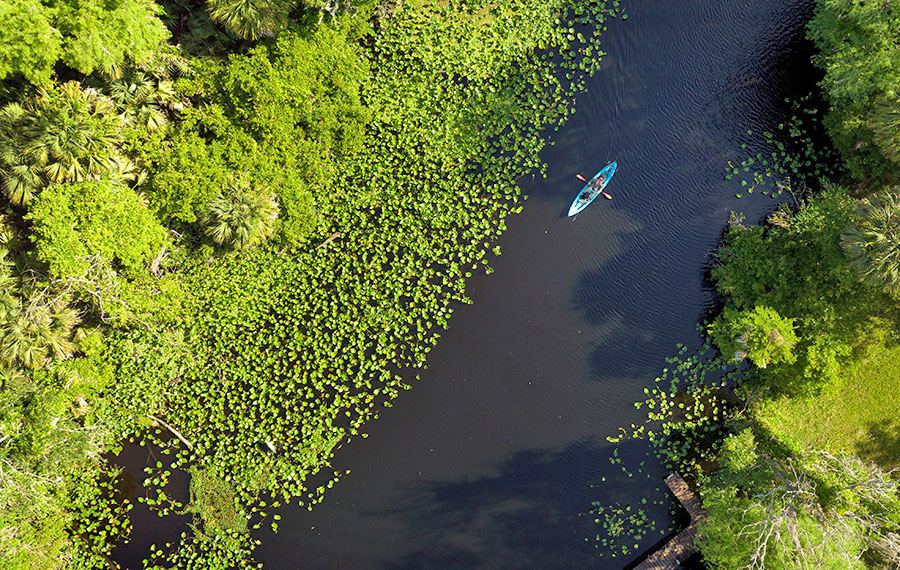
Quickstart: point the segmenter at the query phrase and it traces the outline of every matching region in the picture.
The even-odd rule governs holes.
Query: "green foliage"
[[[55,65],[60,62],[86,75],[98,70],[112,72],[120,68],[126,58],[141,60],[154,50],[169,35],[162,23],[156,16],[158,8],[151,0],[122,0],[118,2],[86,1],[69,1],[57,2],[26,0],[0,4],[0,16],[4,23],[0,29],[0,79],[13,75],[20,75],[34,84],[48,85]]]
[[[751,429],[747,428],[740,432],[729,436],[726,438],[720,450],[718,459],[720,466],[725,472],[733,475],[743,473],[753,468],[757,465],[759,458],[756,448],[756,442]]]
[[[780,196],[785,189],[792,193],[791,187],[800,188],[815,187],[822,178],[838,179],[842,172],[842,164],[830,145],[821,145],[824,135],[821,120],[821,104],[817,105],[811,94],[796,100],[786,99],[792,108],[789,118],[779,123],[773,132],[763,131],[762,137],[768,152],[762,151],[741,161],[737,167],[730,160],[725,170],[725,181],[738,177],[742,188],[736,195],[740,199],[744,192],[751,194],[758,189],[762,195]],[[748,149],[748,143],[741,143],[741,149]],[[754,131],[748,129],[747,136],[754,136]]]
[[[69,82],[58,87],[54,86],[41,91],[38,97],[26,101],[24,105],[12,103],[0,110],[0,171],[7,196],[13,204],[28,204],[43,188],[52,183],[77,182],[94,179],[110,171],[127,171],[129,162],[115,147],[121,142],[120,124],[115,115],[112,103],[93,90],[85,90],[76,82]]]
[[[295,31],[287,31],[279,35],[273,46],[258,46],[245,56],[232,57],[226,67],[219,72],[213,80],[219,92],[210,98],[223,106],[231,120],[249,130],[259,142],[266,142],[282,153],[288,153],[290,144],[306,138],[320,147],[321,159],[332,153],[339,157],[348,157],[361,147],[363,130],[369,113],[361,104],[360,91],[368,73],[368,66],[357,48],[346,38],[348,31],[345,25],[318,26],[312,34],[304,36]]]
[[[138,144],[137,149],[153,174],[149,191],[152,206],[165,218],[171,217],[190,224],[203,217],[220,191],[235,177],[244,177],[250,182],[272,188],[277,195],[282,217],[282,236],[287,245],[301,245],[319,225],[316,203],[335,191],[330,186],[342,165],[360,149],[369,113],[362,104],[360,92],[369,68],[359,51],[347,38],[347,24],[322,25],[305,38],[293,31],[285,31],[270,45],[259,45],[246,55],[232,56],[225,65],[211,63],[201,67],[193,87],[205,94],[203,105],[188,111],[169,139],[157,137]]]
[[[119,70],[126,58],[137,60],[143,59],[156,49],[159,43],[170,35],[156,16],[160,8],[151,0],[122,0],[116,3],[90,2],[72,2],[58,7],[58,17],[56,25],[66,39],[66,50],[62,57],[63,63],[84,74],[89,74],[97,70],[112,73]]]
[[[900,217],[900,199],[894,190],[885,190],[876,195],[860,200],[856,207],[856,220],[841,233],[841,244],[851,264],[865,283],[885,290],[895,295],[900,295]]]
[[[872,540],[895,530],[900,519],[900,500],[897,495],[898,485],[888,474],[851,456],[836,456],[820,452],[805,453],[795,457],[782,457],[768,453],[764,446],[757,447],[751,432],[746,430],[726,439],[719,456],[721,468],[701,482],[702,499],[708,514],[699,530],[697,542],[706,563],[715,569],[756,568],[832,568],[866,568],[859,558]]]
[[[806,346],[805,365],[803,372],[805,379],[815,385],[822,385],[837,388],[840,384],[840,372],[842,367],[852,354],[852,347],[842,340],[822,331]]]
[[[867,125],[871,129],[873,140],[886,158],[895,164],[900,164],[900,101],[882,101],[875,105]]]
[[[252,553],[259,541],[250,537],[249,532],[223,531],[212,535],[197,532],[189,537],[183,534],[179,548],[168,554],[158,547],[151,547],[151,556],[144,566],[148,570],[260,570],[263,564],[252,560]]]
[[[271,36],[277,31],[287,26],[290,12],[297,4],[297,0],[208,0],[209,6],[209,14],[213,20],[223,25],[227,30],[241,38],[254,40],[264,36]]]
[[[243,56],[234,56],[221,68],[205,67],[195,83],[205,97],[172,132],[172,141],[182,138],[190,126],[197,156],[218,157],[196,168],[225,181],[240,171],[275,190],[281,207],[290,217],[289,183],[313,192],[325,227],[317,227],[317,242],[336,232],[341,236],[324,248],[295,248],[287,255],[268,246],[216,259],[200,248],[182,268],[191,299],[189,351],[195,359],[166,391],[164,419],[191,443],[188,449],[166,434],[153,439],[174,454],[174,468],[193,465],[230,486],[253,526],[261,525],[269,510],[291,500],[311,508],[342,473],[325,467],[337,446],[360,432],[407,384],[393,371],[422,367],[456,300],[465,302],[465,281],[475,269],[487,267],[486,252],[504,227],[504,218],[520,208],[521,196],[509,177],[538,170],[543,129],[564,121],[572,93],[597,59],[575,60],[569,41],[584,51],[595,42],[552,24],[559,14],[523,2],[508,6],[519,34],[507,19],[479,17],[477,26],[468,9],[444,7],[429,15],[432,34],[403,39],[423,18],[411,5],[393,16],[390,27],[375,37],[368,63],[340,37],[341,26],[323,25],[308,39],[287,33]],[[446,84],[446,68],[433,65],[433,59],[406,58],[406,50],[458,57],[467,54],[455,44],[460,17],[474,33],[478,25],[498,26],[496,31],[477,35],[500,43],[491,64],[505,63],[505,68],[486,67]],[[545,32],[543,47],[558,51],[557,60],[527,54],[519,40],[501,40],[500,31],[535,39]],[[156,169],[150,203],[165,204],[169,211],[197,211],[196,207],[180,208],[177,192],[164,187]],[[167,142],[149,142],[146,155],[166,163]],[[607,17],[597,6],[580,11],[585,21]],[[364,84],[371,115],[353,101]],[[197,552],[196,538],[186,538],[176,552]],[[132,375],[141,376],[161,366],[143,362]],[[503,105],[484,105],[502,93]],[[275,498],[271,503],[259,500],[261,491]],[[446,87],[439,95],[432,87],[439,80]],[[315,488],[308,482],[313,475],[323,482]]]
[[[161,50],[154,54],[155,58],[124,70],[120,76],[99,83],[99,87],[114,104],[119,112],[119,117],[124,123],[142,128],[151,133],[166,130],[171,115],[183,109],[186,103],[183,97],[178,93],[172,79],[178,76],[189,74],[187,63],[175,54],[170,54]]]
[[[0,439],[36,475],[83,457],[97,465],[99,452],[123,437],[147,438],[172,459],[148,467],[146,503],[163,514],[182,507],[162,490],[174,469],[191,468],[196,528],[178,543],[153,548],[145,565],[154,568],[252,568],[255,543],[245,528],[278,523],[269,510],[292,500],[311,508],[342,474],[327,463],[338,446],[362,431],[408,385],[396,371],[423,367],[456,302],[466,302],[465,283],[476,269],[490,270],[486,254],[522,201],[514,178],[540,172],[545,131],[566,121],[573,96],[602,57],[597,40],[610,11],[603,2],[540,4],[511,0],[500,3],[399,5],[377,15],[378,34],[369,30],[369,11],[348,12],[308,31],[287,30],[241,54],[193,61],[196,76],[172,86],[173,73],[149,61],[88,91],[73,83],[4,110],[0,154],[8,194],[29,207],[35,247],[21,258],[46,264],[53,287],[76,297],[92,327],[80,343],[73,335],[74,359],[54,359],[33,376],[5,370]],[[76,512],[66,524],[78,564],[99,566],[110,542],[127,533],[119,515],[127,506],[101,482],[68,480],[58,487]],[[211,233],[240,247],[270,232],[276,198],[281,230],[271,242],[230,256],[216,256],[195,222],[223,224],[232,231]],[[225,215],[246,205],[248,223],[236,227]],[[242,184],[235,201],[218,197],[236,179]],[[151,212],[173,225],[174,245]],[[45,511],[64,510],[57,502]]]
[[[785,325],[794,321],[801,336],[794,349],[796,363],[767,358],[768,369],[753,374],[765,400],[753,406],[754,413],[769,425],[778,424],[788,446],[766,435],[758,446],[749,430],[727,437],[717,457],[719,469],[701,481],[700,488],[708,514],[696,541],[711,568],[864,568],[860,558],[867,545],[897,527],[896,482],[880,470],[853,457],[804,450],[797,442],[810,443],[807,435],[793,439],[794,432],[834,433],[831,417],[860,414],[844,409],[866,390],[863,383],[847,378],[850,372],[871,362],[872,351],[884,351],[885,337],[877,349],[872,346],[873,315],[879,314],[882,326],[894,327],[894,305],[887,297],[860,285],[841,249],[848,249],[847,227],[853,220],[850,197],[838,187],[828,187],[818,196],[799,204],[797,211],[777,210],[765,228],[746,228],[738,223],[730,228],[712,274],[728,305],[710,331],[724,353],[735,349],[733,338],[749,314],[763,306],[772,307],[769,317]],[[772,418],[776,407],[791,415],[786,427]],[[793,390],[802,384],[828,388],[799,395]],[[807,399],[813,409],[799,413]],[[768,335],[760,342],[765,349]]]
[[[130,531],[130,524],[127,513],[134,507],[123,491],[127,479],[103,463],[96,470],[88,470],[73,474],[65,487],[68,491],[66,510],[71,513],[70,532],[76,545],[75,552],[84,560],[72,565],[81,568],[104,568],[107,564],[107,557],[112,551],[115,545],[128,538]]]
[[[3,372],[7,377],[7,383],[19,384],[17,368],[35,369],[42,367],[52,358],[64,359],[72,355],[75,349],[74,337],[76,325],[81,321],[77,312],[71,305],[71,295],[64,291],[38,284],[32,279],[16,278],[12,264],[5,259],[0,259],[0,361]]]
[[[850,357],[852,347],[862,347],[860,339],[872,312],[881,309],[887,317],[893,314],[889,298],[860,284],[841,249],[841,234],[852,219],[852,201],[839,187],[831,187],[804,203],[794,212],[783,207],[770,217],[768,226],[748,228],[737,222],[729,228],[724,243],[717,253],[718,262],[710,272],[718,290],[726,299],[728,307],[716,325],[717,343],[731,354],[739,348],[728,343],[735,331],[726,326],[735,316],[759,306],[769,307],[785,318],[793,320],[799,340],[794,348],[795,364],[790,359],[766,370],[765,378],[771,387],[790,390],[819,387],[838,376],[840,361]]]
[[[50,80],[54,65],[61,56],[63,41],[62,35],[51,22],[52,9],[46,6],[39,0],[23,0],[18,2],[5,2],[0,5],[0,21],[4,22],[0,29],[0,80],[14,74],[20,74],[28,81],[35,84],[48,84]]]
[[[856,280],[846,263],[840,245],[840,234],[852,217],[853,202],[842,189],[834,187],[811,199],[795,212],[784,210],[769,219],[778,222],[766,227],[746,227],[740,223],[733,223],[727,232],[723,246],[717,252],[718,260],[711,273],[718,290],[740,309],[761,305],[769,306],[782,315],[790,317],[799,314],[831,317],[830,300],[847,293],[856,293],[854,286]]]
[[[49,367],[19,378],[16,385],[8,376],[0,389],[0,535],[5,546],[0,553],[0,568],[57,569],[63,562],[79,568],[102,568],[105,560],[97,554],[108,553],[116,539],[127,534],[128,522],[124,514],[130,508],[124,500],[114,498],[113,477],[102,472],[99,455],[116,443],[116,438],[97,417],[97,392],[112,379],[111,369],[98,360],[97,351],[102,343],[96,336],[86,343],[90,357],[53,362]]]
[[[202,221],[205,227],[205,233],[218,244],[225,244],[238,249],[243,249],[262,242],[275,230],[275,223],[278,213],[278,207],[274,197],[269,189],[248,182],[242,178],[229,183],[226,187],[211,203]]]
[[[897,345],[894,323],[880,318],[861,331],[859,341],[861,348],[852,356],[839,358],[836,376],[828,379],[823,390],[811,393],[774,395],[762,399],[753,406],[755,417],[769,430],[793,446],[818,449],[837,454],[856,453],[888,470],[900,466],[900,440],[896,436],[900,427],[900,401],[895,396],[900,388],[900,349]]]
[[[49,570],[58,567],[69,538],[66,528],[67,520],[62,510],[63,504],[57,494],[56,481],[37,476],[28,470],[19,469],[4,462],[0,472],[0,538],[4,547],[0,551],[0,567],[4,570]]]
[[[31,237],[36,247],[37,258],[48,266],[51,277],[84,279],[99,258],[108,265],[120,268],[125,275],[136,275],[146,270],[154,256],[161,250],[166,241],[165,230],[147,208],[143,200],[132,190],[107,181],[88,182],[56,185],[44,191],[33,204],[27,217],[32,223],[34,232]]]
[[[647,409],[648,422],[639,426],[633,423],[629,430],[621,427],[619,435],[607,438],[609,442],[617,443],[628,438],[645,438],[650,441],[657,456],[664,461],[667,468],[676,469],[683,473],[699,474],[715,457],[722,439],[729,429],[727,422],[734,413],[734,398],[724,389],[737,375],[726,359],[715,354],[708,343],[697,352],[686,356],[687,348],[681,345],[678,354],[666,359],[669,364],[655,380],[653,389],[645,388],[646,400],[634,403],[637,409]]]
[[[727,307],[723,312],[709,327],[709,332],[721,353],[739,362],[746,358],[761,368],[766,368],[769,364],[792,363],[798,358],[792,351],[799,340],[794,331],[793,320],[784,318],[771,308],[757,305],[750,310],[738,311]]]
[[[221,188],[225,186],[231,174],[231,169],[227,161],[227,156],[241,152],[239,145],[243,142],[253,142],[247,137],[236,138],[234,146],[216,141],[210,144],[192,128],[195,124],[189,116],[175,128],[175,132],[169,141],[157,136],[140,144],[139,149],[142,159],[152,174],[147,193],[150,198],[150,207],[164,220],[172,218],[188,223],[195,222]],[[254,143],[250,148],[256,148]]]
[[[8,368],[21,366],[32,369],[42,367],[52,358],[64,359],[72,355],[74,348],[72,340],[73,330],[79,319],[77,312],[69,306],[70,299],[67,295],[52,291],[31,289],[25,297],[20,297],[5,290],[0,311],[0,361]]]
[[[116,382],[101,393],[99,404],[102,408],[99,412],[123,434],[135,429],[137,421],[164,408],[165,392],[182,381],[185,372],[195,360],[183,330],[169,330],[131,330],[113,335],[103,356],[115,369]]]
[[[596,517],[593,522],[602,526],[605,536],[597,535],[598,548],[602,548],[605,551],[613,551],[612,558],[617,555],[626,556],[634,551],[641,541],[656,530],[656,525],[643,508],[634,508],[630,505],[602,505],[595,501],[589,514]]]
[[[325,12],[330,14],[332,18],[336,17],[341,7],[341,2],[334,0],[207,0],[209,15],[213,21],[218,22],[229,32],[240,38],[254,40],[277,35],[291,24],[291,14],[295,15],[307,8],[320,9],[319,19],[321,25]],[[367,1],[354,4],[346,3],[344,11],[356,11],[361,8],[366,9]]]
[[[221,531],[230,531],[243,532],[247,530],[247,519],[242,507],[236,497],[233,488],[227,482],[214,476],[203,470],[194,468],[189,470],[191,479],[190,484],[191,500],[190,504],[186,506],[185,511],[195,513],[199,518],[205,533],[215,534]]]
[[[815,14],[809,25],[808,35],[814,41],[819,52],[814,61],[826,71],[821,86],[832,107],[825,119],[825,123],[850,172],[857,177],[896,178],[897,163],[890,158],[897,155],[891,116],[900,96],[897,90],[897,80],[900,75],[900,60],[897,56],[897,47],[892,40],[900,27],[900,6],[876,0],[820,0],[817,4]]]

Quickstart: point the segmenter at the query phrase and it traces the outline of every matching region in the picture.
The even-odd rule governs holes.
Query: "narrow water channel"
[[[530,198],[522,214],[511,219],[491,276],[474,276],[467,291],[474,304],[457,307],[448,330],[432,352],[423,378],[367,429],[370,437],[353,441],[338,452],[331,466],[351,471],[311,513],[296,507],[282,507],[279,533],[261,532],[258,556],[269,570],[558,570],[621,568],[639,552],[616,555],[598,547],[590,503],[643,505],[662,523],[640,546],[653,544],[673,521],[662,482],[665,472],[638,442],[622,446],[618,452],[631,476],[614,463],[606,435],[643,418],[633,407],[679,344],[698,345],[695,325],[714,303],[703,277],[731,210],[743,211],[750,221],[759,220],[775,203],[761,196],[734,198],[739,184],[722,180],[724,167],[747,156],[740,143],[755,143],[746,132],[771,130],[786,117],[786,99],[808,94],[818,77],[809,64],[810,47],[803,38],[814,0],[633,0],[626,2],[627,21],[611,21],[603,39],[607,58],[576,104],[576,113],[542,157],[549,164],[548,179],[519,181]],[[161,520],[140,504],[133,513],[132,543],[116,548],[116,560],[128,568],[138,568],[149,544],[175,541],[188,519]],[[591,175],[611,159],[620,166],[608,189],[615,200],[599,200],[574,220],[563,217],[579,186],[574,174]],[[134,448],[119,459],[128,472],[140,473],[147,456]]]
[[[264,533],[259,556],[271,570],[463,570],[619,568],[633,556],[598,557],[592,518],[584,516],[593,501],[625,503],[660,498],[661,467],[647,462],[644,475],[628,478],[608,460],[613,450],[604,437],[641,417],[633,406],[680,342],[697,346],[696,323],[713,302],[703,276],[731,209],[743,211],[752,222],[774,206],[766,197],[735,198],[735,183],[722,181],[726,162],[746,157],[747,130],[772,130],[785,115],[784,97],[806,94],[815,82],[803,29],[812,11],[812,0],[637,0],[626,3],[627,21],[612,21],[604,38],[605,64],[576,102],[577,112],[543,157],[550,167],[547,180],[521,181],[530,198],[523,213],[511,220],[493,275],[473,277],[468,291],[475,304],[458,307],[421,380],[368,428],[371,435],[343,447],[332,466],[352,470],[312,512],[283,507],[279,534]],[[609,188],[615,200],[597,202],[574,220],[562,217],[579,185],[575,173],[592,174],[610,159],[619,161],[619,170]],[[645,459],[640,444],[620,451],[633,464]]]

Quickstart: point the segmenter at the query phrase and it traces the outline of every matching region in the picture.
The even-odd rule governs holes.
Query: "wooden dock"
[[[638,570],[673,570],[695,553],[693,542],[696,536],[699,524],[706,517],[706,510],[702,508],[699,499],[679,474],[672,474],[665,480],[666,484],[679,501],[688,512],[691,518],[688,526],[634,568]]]

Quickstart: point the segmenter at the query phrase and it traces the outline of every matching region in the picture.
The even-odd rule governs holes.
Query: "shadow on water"
[[[444,570],[470,570],[478,568],[495,570],[532,568],[568,570],[574,568],[618,568],[636,553],[630,544],[628,553],[611,558],[607,552],[603,558],[592,548],[559,548],[563,544],[593,543],[600,529],[590,512],[592,502],[645,508],[653,520],[662,521],[658,531],[650,534],[641,542],[649,546],[669,531],[670,510],[680,509],[662,485],[664,473],[643,463],[647,450],[643,442],[629,442],[620,446],[621,463],[611,461],[611,445],[580,442],[561,449],[521,451],[512,455],[491,473],[479,478],[453,481],[428,481],[419,483],[405,493],[403,500],[387,509],[367,514],[376,517],[396,517],[405,522],[402,533],[412,539],[412,549],[383,568],[390,570],[412,570],[418,568],[432,568]],[[565,490],[554,484],[562,474],[569,480]],[[684,513],[680,513],[679,525],[687,524]]]

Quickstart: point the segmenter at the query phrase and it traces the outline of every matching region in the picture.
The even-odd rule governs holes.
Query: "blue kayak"
[[[568,216],[574,216],[583,210],[594,201],[595,198],[603,193],[603,191],[616,171],[617,164],[614,160],[598,172],[579,192],[569,209]],[[595,182],[599,180],[599,185]]]

